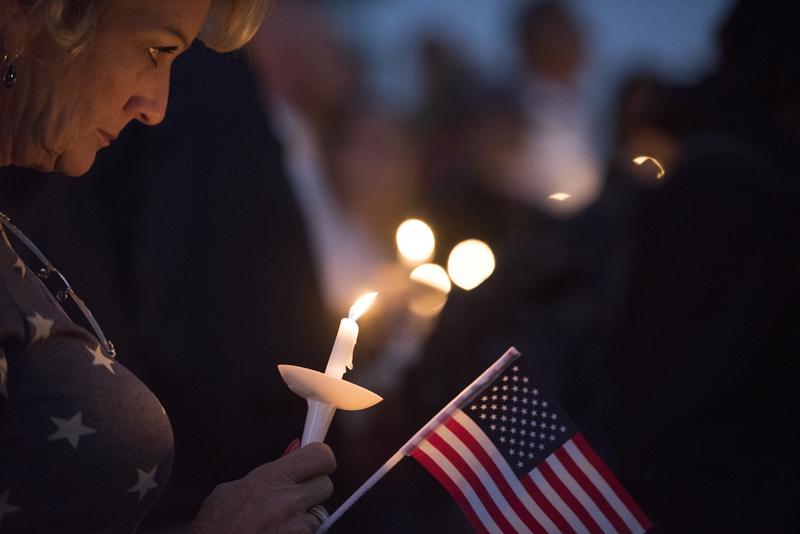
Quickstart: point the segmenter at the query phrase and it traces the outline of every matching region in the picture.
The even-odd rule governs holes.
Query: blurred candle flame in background
[[[658,168],[658,173],[655,179],[661,179],[665,174],[664,168],[658,160],[650,156],[638,156],[632,160],[636,165],[641,165],[647,161],[653,162]]]
[[[478,286],[493,273],[495,266],[495,258],[491,249],[485,242],[475,239],[470,239],[457,244],[451,252],[448,259],[447,270],[453,283],[465,290],[471,290]]]
[[[356,321],[368,310],[374,301],[378,294],[377,292],[370,292],[360,297],[351,307],[349,313],[349,319]]]
[[[564,192],[559,192],[557,193],[551,194],[548,198],[559,202],[563,202],[573,197],[569,194]]]
[[[435,248],[435,239],[432,229],[424,222],[417,219],[409,219],[404,222],[398,227],[396,235],[396,242],[398,250],[403,260],[408,264],[415,265],[428,261],[433,255]]]
[[[422,316],[433,316],[440,312],[446,303],[451,287],[451,282],[444,268],[436,264],[428,263],[417,266],[412,272],[409,277],[413,284],[408,305],[412,312]]]

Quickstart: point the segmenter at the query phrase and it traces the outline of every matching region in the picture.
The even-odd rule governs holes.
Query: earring
[[[2,82],[5,87],[10,89],[15,86],[17,78],[13,62],[15,60],[19,57],[18,54],[8,55],[10,54],[3,54],[2,61],[0,61],[0,67],[7,65],[3,71]]]

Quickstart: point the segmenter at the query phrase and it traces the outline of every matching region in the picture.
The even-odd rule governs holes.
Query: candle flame
[[[656,177],[658,179],[662,178],[665,174],[665,169],[658,160],[652,157],[648,156],[638,156],[632,160],[636,165],[641,165],[647,161],[653,162],[658,168],[658,173]]]
[[[563,202],[567,200],[573,196],[569,194],[563,192],[559,192],[551,195],[547,198],[561,202]]]
[[[354,303],[349,312],[349,319],[356,321],[367,311],[374,301],[378,294],[378,292],[371,292],[362,296]]]

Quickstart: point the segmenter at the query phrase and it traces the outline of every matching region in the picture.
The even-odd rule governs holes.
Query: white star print
[[[94,351],[87,346],[85,346],[86,350],[94,357],[93,364],[95,366],[102,366],[104,367],[113,374],[116,374],[112,366],[114,362],[113,360],[105,356],[102,351],[101,346],[98,344],[97,348]]]
[[[513,372],[516,373],[519,371],[519,367],[517,366],[513,366],[512,369]]]
[[[54,324],[53,320],[45,318],[37,312],[33,317],[27,317],[28,321],[33,325],[35,330],[33,338],[31,341],[32,344],[40,340],[47,339],[51,334],[51,329]]]
[[[22,509],[7,502],[10,494],[10,490],[6,490],[0,497],[0,524],[2,524],[3,518],[7,515],[21,510]]]
[[[485,413],[483,413],[480,415],[480,419],[485,420],[487,417]]]
[[[139,492],[139,502],[141,502],[147,493],[152,489],[158,487],[154,480],[158,466],[156,466],[148,472],[137,468],[138,482],[127,491],[130,493]]]
[[[73,448],[77,450],[80,437],[84,435],[95,433],[97,431],[82,424],[82,412],[78,411],[70,420],[53,417],[50,418],[59,429],[47,438],[50,441],[61,439],[67,439]]]
[[[562,433],[566,431],[566,427],[565,426],[561,426],[559,429]]]
[[[518,462],[517,465],[520,469],[523,465],[523,463],[522,462]]]
[[[18,257],[14,264],[13,263],[13,267],[17,268],[20,272],[21,277],[25,278],[27,273],[27,268],[24,262]]]

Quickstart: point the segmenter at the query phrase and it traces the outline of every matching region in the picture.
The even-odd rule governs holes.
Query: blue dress
[[[105,356],[96,338],[70,320],[52,294],[11,248],[5,232],[0,232],[0,413],[0,533],[133,533],[167,484],[172,464],[174,447],[171,427],[163,407],[149,389],[121,364]]]

